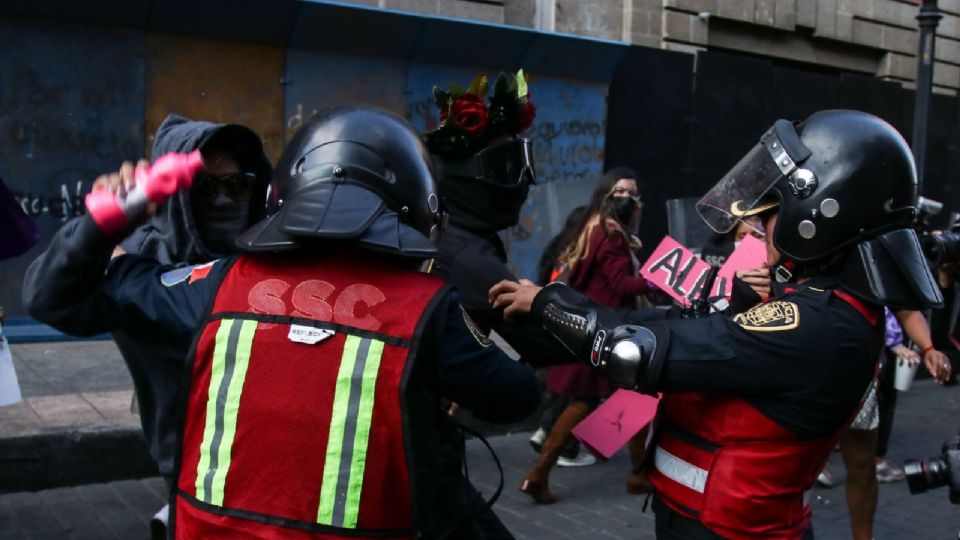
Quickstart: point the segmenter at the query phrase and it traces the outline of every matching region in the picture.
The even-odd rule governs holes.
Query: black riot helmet
[[[772,242],[790,266],[817,268],[849,277],[843,283],[866,299],[903,307],[933,304],[942,301],[912,231],[898,232],[909,228],[916,216],[916,172],[911,150],[897,130],[877,116],[853,110],[830,110],[817,112],[800,124],[778,119],[757,144],[698,203],[698,209],[707,223],[717,232],[728,232],[739,219],[777,209],[779,216]]]
[[[416,258],[428,258],[436,255],[435,243],[439,234],[442,219],[435,187],[431,161],[418,135],[405,120],[387,111],[372,107],[355,106],[330,109],[311,118],[297,132],[284,151],[275,170],[268,205],[269,217],[256,225],[238,239],[238,245],[245,251],[274,251],[303,247],[307,238],[343,239],[367,249]]]

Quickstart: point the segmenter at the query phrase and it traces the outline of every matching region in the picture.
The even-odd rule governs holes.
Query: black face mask
[[[521,210],[529,192],[529,185],[525,182],[510,186],[503,185],[472,178],[446,176],[441,178],[438,186],[444,205],[450,216],[450,221],[478,232],[493,232],[509,228],[518,223]]]
[[[613,210],[615,215],[620,223],[627,226],[630,225],[633,213],[637,205],[637,201],[631,197],[613,197]]]
[[[530,183],[534,181],[531,144],[529,140],[520,138],[508,140],[489,146],[468,159],[457,161],[447,161],[440,158],[438,162],[438,191],[452,223],[476,232],[487,233],[499,231],[517,225],[521,210],[528,196]]]
[[[228,255],[236,252],[235,239],[250,226],[250,199],[235,200],[221,193],[211,200],[192,198],[191,203],[195,224],[205,248],[218,255]]]

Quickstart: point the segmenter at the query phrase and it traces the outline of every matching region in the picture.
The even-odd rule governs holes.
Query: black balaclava
[[[230,254],[236,251],[234,240],[250,226],[250,210],[251,202],[249,198],[234,200],[220,190],[213,199],[202,199],[195,197],[191,197],[191,202],[195,225],[203,243],[209,250],[218,255]]]
[[[509,186],[481,179],[439,174],[438,190],[451,223],[475,232],[486,233],[494,232],[514,226],[518,223],[522,207],[527,198],[529,190],[528,182],[524,181],[518,184]]]

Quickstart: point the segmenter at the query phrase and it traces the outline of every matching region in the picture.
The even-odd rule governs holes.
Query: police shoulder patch
[[[773,301],[760,304],[743,313],[737,314],[732,320],[748,331],[765,332],[776,332],[793,330],[799,326],[799,311],[796,303],[784,301]]]
[[[207,263],[189,266],[180,267],[161,274],[160,279],[162,284],[168,288],[188,280],[192,283],[207,277],[216,260]]]
[[[493,343],[491,339],[485,334],[482,331],[473,319],[469,315],[464,308],[460,306],[461,311],[465,325],[471,334],[482,347],[490,347]]]

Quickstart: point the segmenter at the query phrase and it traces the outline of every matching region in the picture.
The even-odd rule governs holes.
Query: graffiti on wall
[[[50,216],[63,222],[70,218],[85,214],[83,199],[88,190],[84,189],[84,183],[81,179],[77,181],[72,189],[66,184],[61,184],[59,193],[55,195],[47,195],[16,191],[12,192],[18,203],[26,214],[34,219],[46,216]]]
[[[4,53],[0,57],[0,131],[0,175],[23,209],[37,223],[42,239],[31,251],[0,266],[0,303],[12,317],[24,315],[20,298],[22,276],[27,266],[66,220],[84,213],[83,198],[97,175],[117,169],[123,160],[134,160],[142,156],[144,110],[142,33],[118,30],[107,33],[94,29],[29,21],[3,20],[0,25]]]
[[[596,181],[602,172],[604,161],[606,104],[606,85],[581,81],[540,78],[534,76],[531,81],[531,92],[538,109],[537,118],[528,136],[532,139],[538,184],[532,189],[519,223],[507,238],[511,261],[520,277],[534,278],[543,249],[552,237],[558,233],[571,210],[588,202]]]
[[[598,163],[601,168],[605,157],[603,153],[604,129],[603,121],[574,119],[559,123],[551,120],[546,120],[541,123],[537,123],[530,134],[534,141],[534,153],[538,168],[538,179],[543,182],[579,180],[590,180],[591,175],[595,174]]]

